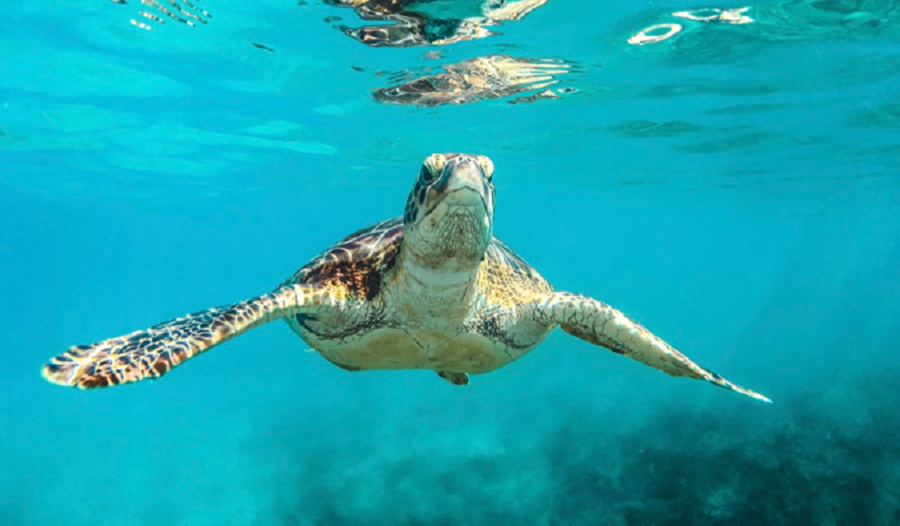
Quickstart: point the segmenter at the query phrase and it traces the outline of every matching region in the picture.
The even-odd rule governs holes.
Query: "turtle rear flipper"
[[[460,386],[464,386],[469,384],[469,378],[467,373],[456,372],[446,371],[436,371],[437,374],[442,378],[455,385]]]
[[[333,289],[303,285],[288,285],[274,292],[231,305],[201,311],[122,336],[86,345],[76,346],[53,358],[42,369],[43,376],[52,383],[81,388],[105,387],[160,377],[181,363],[251,329],[277,319],[302,312],[315,312],[336,307],[341,301]]]

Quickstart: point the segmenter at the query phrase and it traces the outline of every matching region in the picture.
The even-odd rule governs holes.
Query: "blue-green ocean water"
[[[739,8],[684,0],[617,2],[551,0],[522,19],[495,27],[497,36],[437,46],[398,48],[365,46],[333,26],[366,24],[350,9],[312,2],[211,0],[195,4],[211,14],[192,28],[144,4],[82,1],[8,2],[0,22],[0,425],[0,524],[900,524],[900,235],[900,2],[883,0],[759,0],[745,4],[754,23],[734,25],[676,19],[670,13],[704,7]],[[126,333],[182,314],[267,292],[322,249],[357,228],[400,214],[423,157],[445,151],[479,152],[495,160],[498,205],[494,231],[560,289],[588,294],[618,307],[700,363],[775,400],[770,406],[694,381],[672,378],[558,332],[526,358],[460,388],[420,371],[348,373],[313,353],[281,322],[264,326],[186,364],[159,381],[84,393],[42,381],[39,366],[65,348]],[[558,98],[510,104],[539,90],[432,107],[381,103],[372,93],[467,60],[496,53],[566,62],[569,72],[556,74]],[[685,28],[667,41],[635,47],[626,40],[644,27],[677,21]],[[446,0],[424,6],[437,14],[451,7]],[[478,13],[477,2],[453,8]]]

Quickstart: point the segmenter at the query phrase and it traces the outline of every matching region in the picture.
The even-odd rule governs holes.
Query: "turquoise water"
[[[16,3],[5,6],[0,39],[0,342],[5,360],[0,388],[0,524],[900,524],[900,359],[900,2],[763,0],[746,4],[751,23],[700,22],[671,15],[687,9],[743,7],[680,1],[602,3],[552,0],[516,21],[479,26],[496,36],[404,47],[364,45],[342,29],[387,23],[362,20],[353,9],[314,2],[209,0],[171,12],[195,27],[134,1]],[[86,393],[54,386],[40,378],[40,365],[69,346],[116,336],[189,312],[266,293],[323,248],[360,227],[400,214],[420,163],[431,152],[483,153],[494,159],[498,204],[494,232],[559,288],[591,295],[621,309],[702,364],[775,400],[770,406],[694,381],[674,379],[559,332],[521,361],[457,387],[419,371],[350,373],[325,362],[279,322],[259,328],[187,364],[160,381]],[[522,61],[525,84],[499,82],[436,105],[434,97],[396,97],[404,84],[424,79],[440,91],[473,74],[472,59],[500,54]],[[439,1],[417,8],[432,21],[480,15],[478,3]],[[676,22],[683,29],[665,41],[633,46],[627,40],[645,27]]]

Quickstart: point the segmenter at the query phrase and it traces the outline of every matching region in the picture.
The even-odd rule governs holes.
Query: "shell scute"
[[[403,232],[403,218],[393,218],[355,232],[321,253],[299,270],[281,286],[292,284],[313,284],[325,286],[341,286],[358,297],[371,300],[379,293],[384,273],[392,266],[399,251]]]

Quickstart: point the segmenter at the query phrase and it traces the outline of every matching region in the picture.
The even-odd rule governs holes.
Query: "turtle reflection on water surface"
[[[432,16],[416,8],[427,2],[408,0],[327,0],[332,5],[352,7],[361,19],[386,23],[355,28],[347,26],[339,26],[345,34],[371,47],[409,47],[431,45],[443,45],[496,35],[488,28],[506,21],[518,20],[537,8],[545,4],[548,0],[488,0],[482,3],[478,15],[450,18]]]
[[[741,387],[698,365],[621,312],[597,300],[577,294],[557,291],[533,268],[493,235],[495,199],[493,162],[485,156],[449,153],[432,155],[425,160],[408,197],[404,214],[358,231],[320,254],[271,292],[227,306],[204,310],[116,338],[70,348],[42,368],[44,377],[54,383],[82,388],[104,387],[160,377],[179,364],[253,328],[281,318],[313,349],[334,364],[347,370],[422,369],[435,371],[440,377],[456,385],[469,384],[469,374],[484,374],[514,362],[539,345],[556,326],[576,337],[675,376],[694,378],[765,401],[766,397]]]
[[[137,14],[140,18],[130,20],[131,24],[145,30],[151,30],[151,26],[147,23],[165,24],[166,19],[194,27],[198,24],[206,24],[211,17],[210,13],[186,0],[168,0],[165,5],[156,0],[141,0],[142,7]],[[127,0],[112,0],[115,4],[126,5]]]
[[[496,99],[534,90],[542,90],[560,81],[556,76],[572,72],[577,68],[573,63],[552,59],[528,59],[499,54],[473,58],[456,64],[442,66],[444,71],[431,75],[422,76],[398,85],[374,90],[373,97],[381,103],[412,105],[423,107],[431,107],[446,104],[464,104],[486,99]],[[536,98],[553,98],[557,96],[551,93]]]

